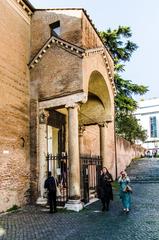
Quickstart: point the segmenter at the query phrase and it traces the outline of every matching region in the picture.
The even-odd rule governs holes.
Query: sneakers
[[[124,208],[123,211],[127,213],[130,211],[128,208]]]

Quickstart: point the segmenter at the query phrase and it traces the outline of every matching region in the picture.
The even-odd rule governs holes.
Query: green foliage
[[[16,206],[18,205],[13,205],[11,208],[7,209],[7,212],[10,212],[18,210],[20,207]]]
[[[132,81],[123,79],[117,72],[114,77],[114,79],[116,86],[117,91],[117,95],[115,99],[115,103],[116,109],[121,111],[122,112],[133,112],[137,107],[137,102],[131,97],[135,94],[143,95],[146,91],[147,93],[147,87],[142,85],[133,84]]]
[[[118,113],[117,119],[119,120],[116,123],[116,131],[118,135],[124,137],[124,138],[132,143],[134,143],[136,139],[137,140],[145,141],[147,137],[147,134],[145,129],[144,131],[138,122],[138,120],[131,114],[124,114]]]
[[[125,71],[125,62],[130,61],[132,54],[138,47],[136,44],[129,40],[131,38],[132,34],[130,27],[124,26],[119,26],[118,29],[113,30],[109,29],[106,31],[100,33],[104,43],[108,49],[111,53],[114,60],[115,66],[115,73],[114,80],[116,85],[117,95],[115,98],[116,122],[116,130],[118,134],[130,141],[133,142],[138,139],[139,140],[146,140],[146,134],[135,118],[132,113],[137,109],[137,103],[133,97],[135,95],[144,95],[148,91],[148,87],[146,86],[135,84],[130,80],[123,79],[121,75],[122,72]]]
[[[118,29],[112,30],[110,28],[105,32],[101,32],[100,34],[102,38],[104,43],[110,51],[114,59],[115,63],[116,64],[122,61],[124,62],[130,60],[132,53],[133,52],[138,48],[136,44],[130,41],[129,39],[132,35],[132,33],[130,27],[124,26],[119,26]]]
[[[119,191],[119,185],[118,181],[113,181],[112,186],[113,190],[115,191]]]

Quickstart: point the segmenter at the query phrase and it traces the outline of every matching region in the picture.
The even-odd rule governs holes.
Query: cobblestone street
[[[100,200],[90,205],[79,213],[59,210],[57,214],[49,214],[47,210],[39,207],[31,206],[16,212],[0,215],[0,233],[1,235],[0,240],[69,240],[108,240],[106,239],[113,240],[126,239],[133,240],[159,240],[159,203],[158,199],[159,193],[159,159],[143,159],[145,160],[134,161],[128,169],[129,176],[132,180],[133,194],[133,203],[131,212],[128,214],[122,212],[122,208],[118,193],[114,191],[115,198],[111,205],[109,212],[101,212],[101,207]],[[2,234],[4,230],[6,234]]]

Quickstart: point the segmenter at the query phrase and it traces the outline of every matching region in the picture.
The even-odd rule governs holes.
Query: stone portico
[[[84,149],[82,128],[87,132],[87,127],[94,126],[98,127],[97,133],[100,139],[99,148],[96,154],[102,156],[103,162],[103,166],[108,166],[113,176],[115,172],[115,158],[114,154],[108,156],[109,148],[109,144],[112,144],[111,149],[114,153],[114,96],[116,93],[113,77],[113,61],[104,45],[82,9],[78,9],[70,10],[68,9],[54,10],[53,9],[47,12],[39,10],[33,17],[32,24],[33,33],[32,38],[34,48],[34,42],[40,46],[40,37],[38,40],[34,34],[34,30],[41,31],[41,28],[37,27],[37,22],[41,19],[43,27],[47,26],[52,23],[54,18],[61,22],[65,19],[71,21],[71,27],[65,22],[67,33],[62,31],[62,25],[60,37],[52,36],[47,39],[48,31],[43,32],[43,40],[46,36],[46,41],[33,57],[29,65],[31,74],[31,83],[33,106],[36,102],[36,113],[32,121],[37,121],[36,128],[32,128],[32,136],[36,137],[34,141],[37,143],[38,148],[37,154],[34,154],[34,158],[37,158],[38,193],[38,202],[43,202],[43,195],[44,191],[43,187],[44,181],[47,176],[47,165],[45,157],[50,150],[48,147],[47,112],[49,112],[50,118],[53,110],[64,115],[66,120],[65,129],[65,136],[64,151],[68,153],[68,168],[69,192],[68,190],[69,199],[66,205],[68,209],[79,211],[82,207],[81,199],[80,178],[80,154],[87,153]],[[86,41],[84,29],[87,27],[80,25],[81,20],[91,30],[94,43]],[[46,115],[46,121],[41,123],[35,117],[41,113]],[[75,36],[77,29],[79,33],[75,39]],[[73,37],[70,39],[69,31]],[[52,153],[55,154],[54,149],[51,149]],[[35,51],[33,47],[33,54]],[[37,136],[35,133],[37,130]]]

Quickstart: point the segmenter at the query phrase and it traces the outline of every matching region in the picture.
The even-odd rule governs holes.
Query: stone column
[[[85,126],[81,126],[79,129],[79,151],[80,155],[83,154],[83,134],[85,130]]]
[[[102,158],[102,161],[103,167],[107,167],[107,158],[108,158],[106,150],[106,132],[107,124],[105,123],[103,123],[99,125],[100,129],[100,154]]]
[[[47,111],[43,110],[39,112],[39,123],[38,140],[38,151],[39,169],[39,182],[38,187],[39,197],[37,200],[37,204],[44,204],[48,201],[47,200],[43,198],[44,192],[44,182],[47,177],[47,173],[48,165],[46,158],[48,148],[47,150],[47,121],[49,114]]]
[[[68,147],[69,167],[69,199],[68,203],[66,203],[65,207],[70,210],[78,211],[82,209],[83,205],[81,204],[80,197],[80,168],[79,149],[79,138],[78,133],[79,135],[78,122],[78,108],[79,108],[78,104],[74,104],[70,106],[67,106],[68,110]]]

